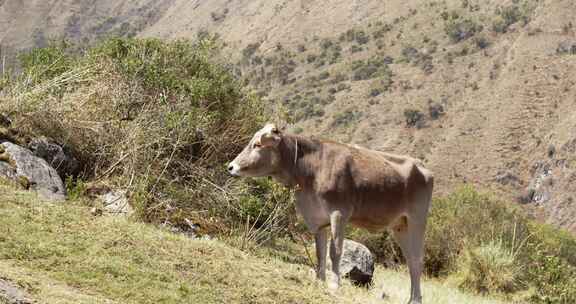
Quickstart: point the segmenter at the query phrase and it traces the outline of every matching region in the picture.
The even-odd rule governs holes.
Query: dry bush
[[[223,165],[235,156],[263,121],[262,106],[258,99],[244,91],[240,85],[223,66],[216,61],[214,41],[204,40],[197,43],[182,41],[166,43],[159,40],[110,39],[78,55],[69,52],[67,46],[57,45],[31,51],[22,58],[24,73],[4,90],[0,111],[8,114],[13,121],[13,126],[25,140],[38,136],[45,136],[72,148],[84,168],[80,178],[92,182],[102,182],[129,189],[139,216],[150,222],[186,225],[186,219],[200,224],[207,229],[223,229],[227,222],[239,216],[230,206],[233,199],[227,187],[229,181]]]

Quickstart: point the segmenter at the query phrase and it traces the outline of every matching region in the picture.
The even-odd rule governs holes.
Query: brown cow
[[[411,283],[410,303],[421,303],[420,278],[422,270],[423,242],[426,223],[433,187],[433,176],[418,160],[405,156],[395,155],[348,145],[280,133],[274,124],[268,124],[257,132],[242,152],[229,164],[228,171],[235,176],[271,176],[283,184],[296,189],[296,209],[303,217],[307,226],[315,235],[318,263],[317,278],[325,281],[327,230],[331,231],[330,253],[333,275],[327,286],[332,289],[337,289],[340,283],[339,265],[342,249],[345,223],[349,222],[356,226],[375,231],[390,228],[406,259],[409,268]]]

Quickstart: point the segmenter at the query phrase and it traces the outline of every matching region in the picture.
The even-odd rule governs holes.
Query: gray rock
[[[4,280],[0,279],[0,303],[15,304],[30,304],[34,303],[25,292],[16,287]]]
[[[58,171],[59,175],[63,178],[67,176],[75,176],[79,173],[80,165],[79,161],[73,156],[71,151],[54,142],[51,141],[44,137],[34,139],[29,143],[28,147],[33,153],[35,155],[45,160],[54,168]]]
[[[22,184],[25,188],[29,188],[38,192],[43,197],[48,200],[57,201],[65,200],[66,196],[66,191],[64,184],[57,171],[53,168],[43,159],[36,156],[29,150],[9,142],[2,142],[0,150],[5,150],[2,155],[10,160],[0,161],[0,174],[5,177],[16,181]]]
[[[366,285],[371,283],[372,281],[374,269],[374,259],[372,254],[368,248],[362,244],[351,240],[345,239],[344,242],[343,251],[340,263],[340,272],[343,277],[347,278],[355,284],[360,285]]]
[[[109,213],[117,215],[130,215],[133,211],[132,207],[130,206],[128,198],[125,190],[118,190],[114,191],[110,191],[97,197],[103,202],[104,206],[104,210]]]

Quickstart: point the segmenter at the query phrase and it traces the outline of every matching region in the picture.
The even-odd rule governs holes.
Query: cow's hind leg
[[[411,283],[410,299],[409,304],[418,304],[422,303],[420,280],[422,272],[423,254],[423,246],[425,227],[425,218],[415,218],[405,217],[401,219],[401,221],[393,230],[393,235],[400,247],[408,265]]]

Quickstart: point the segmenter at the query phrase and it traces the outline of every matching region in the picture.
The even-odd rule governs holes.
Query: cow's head
[[[273,124],[267,124],[255,134],[248,144],[243,150],[228,166],[228,170],[231,175],[238,176],[245,176],[252,177],[267,176],[276,172],[279,166],[280,154],[279,156],[278,146],[282,138],[279,129]]]

